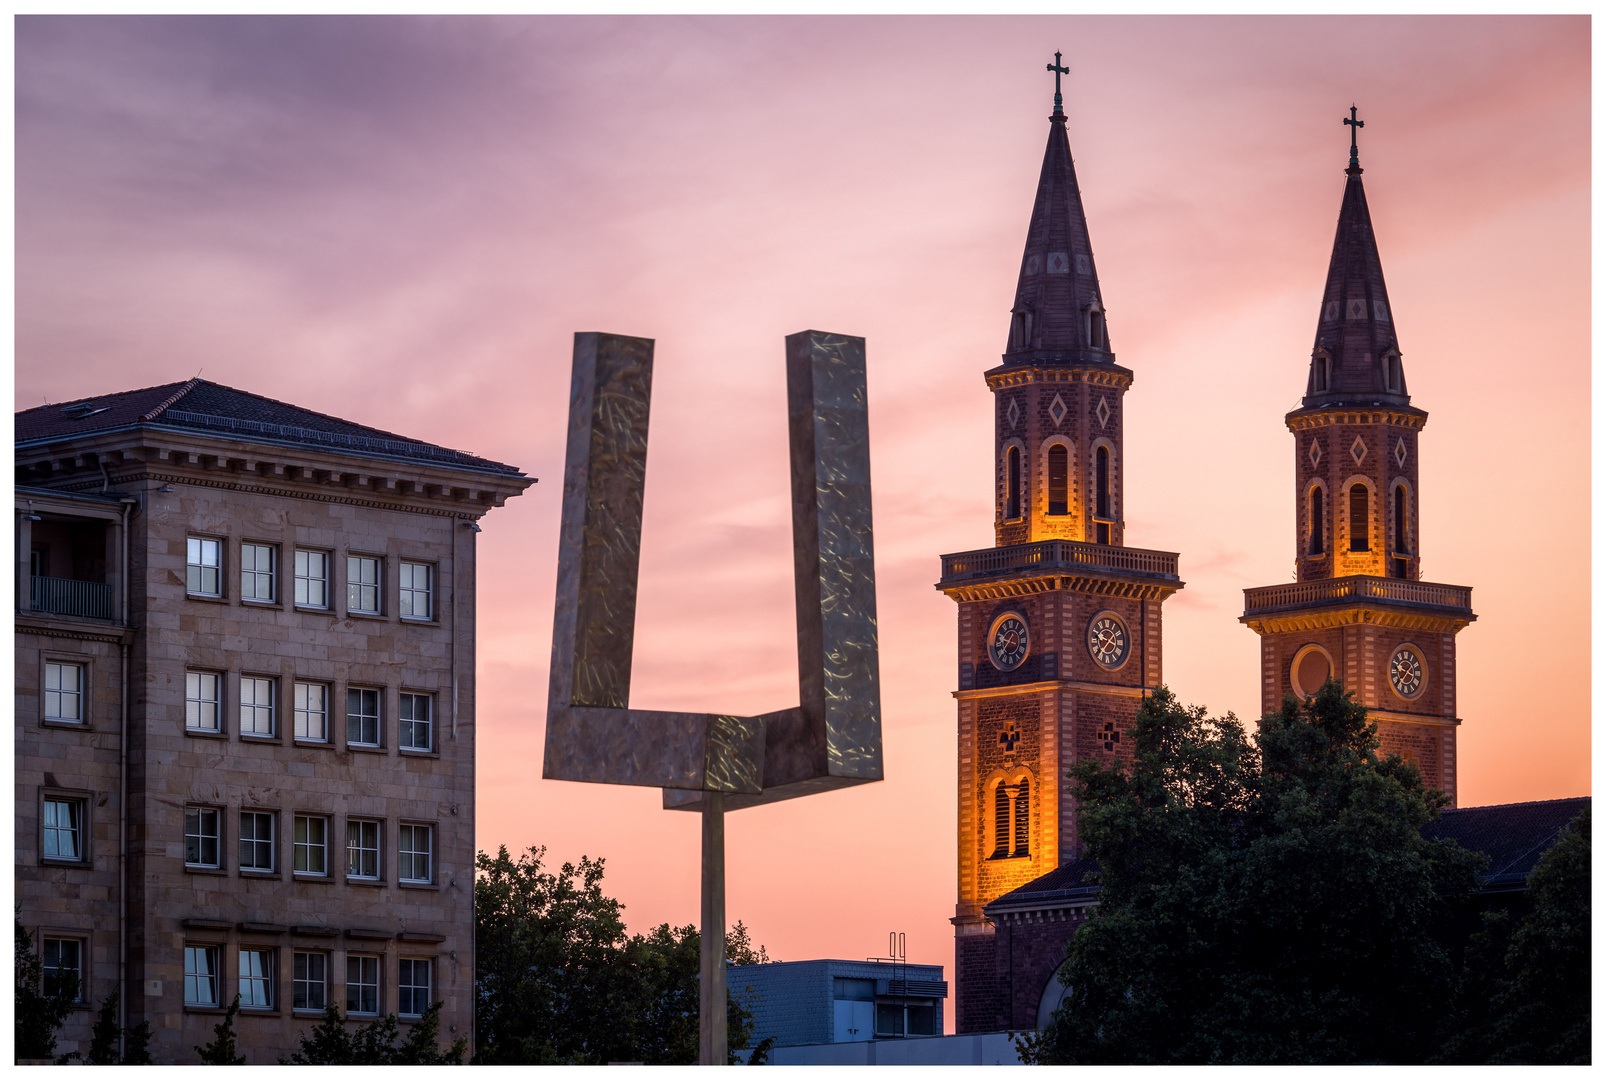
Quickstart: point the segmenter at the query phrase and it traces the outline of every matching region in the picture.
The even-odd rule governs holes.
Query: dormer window
[[[1402,378],[1399,354],[1391,351],[1382,357],[1382,370],[1384,387],[1387,392],[1396,393],[1402,392]]]
[[[1012,314],[1011,324],[1010,341],[1011,348],[1024,348],[1030,345],[1032,333],[1032,317],[1030,311],[1017,311]]]
[[[1313,356],[1313,393],[1324,393],[1328,391],[1331,383],[1331,359],[1325,351],[1319,350]]]
[[[1086,331],[1089,348],[1096,350],[1106,350],[1106,340],[1104,313],[1096,301],[1086,311]]]

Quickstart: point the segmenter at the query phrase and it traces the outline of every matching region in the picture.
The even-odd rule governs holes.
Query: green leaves
[[[429,1006],[419,1020],[411,1025],[406,1039],[398,1046],[395,1041],[399,1032],[398,1018],[394,1013],[350,1030],[334,1004],[328,1005],[318,1024],[301,1037],[299,1050],[281,1064],[314,1065],[423,1065],[462,1064],[468,1048],[467,1037],[458,1038],[445,1052],[439,1048],[439,1014],[443,1002],[436,1001]]]

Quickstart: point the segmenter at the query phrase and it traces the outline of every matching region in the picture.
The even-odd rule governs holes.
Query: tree
[[[336,1006],[329,1004],[318,1024],[300,1038],[300,1049],[288,1059],[280,1059],[280,1064],[315,1065],[421,1065],[462,1064],[467,1050],[467,1037],[460,1037],[444,1052],[439,1047],[439,1013],[443,1002],[435,1001],[412,1026],[405,1040],[398,1046],[395,1041],[399,1033],[398,1016],[391,1014],[350,1031]]]
[[[544,868],[545,848],[533,847],[513,860],[504,846],[494,858],[482,852],[477,858],[476,915],[478,1064],[605,1063],[609,1061],[641,1061],[651,1064],[691,1064],[697,1062],[699,935],[696,927],[661,925],[644,934],[627,935],[619,902],[602,892],[603,861],[584,858],[553,873]],[[747,929],[739,922],[727,936],[728,955],[743,962],[768,962],[764,948],[754,948]],[[744,1050],[752,1027],[751,1013],[733,998],[728,998],[729,1046]]]
[[[1026,1047],[1035,1061],[1087,1063],[1309,1063],[1422,1061],[1433,1053],[1436,1029],[1453,980],[1450,955],[1434,934],[1447,920],[1449,902],[1470,894],[1480,859],[1450,841],[1428,841],[1419,832],[1448,801],[1426,787],[1413,763],[1377,755],[1376,724],[1331,680],[1303,704],[1289,697],[1251,739],[1233,715],[1211,720],[1203,708],[1184,708],[1162,687],[1137,709],[1130,768],[1082,762],[1070,771],[1081,804],[1080,831],[1089,853],[1099,861],[1100,911],[1072,938],[1064,981],[1070,990],[1048,1029]]]
[[[87,1063],[94,1065],[124,1065],[151,1064],[149,1049],[152,1033],[148,1020],[133,1028],[119,1028],[118,1021],[119,990],[113,990],[100,1007],[92,1033],[91,1046]],[[120,1037],[124,1040],[125,1051],[119,1055],[118,1046]]]
[[[63,972],[46,988],[42,959],[34,950],[33,937],[19,920],[15,920],[14,988],[15,1008],[15,1056],[17,1060],[54,1058],[57,1033],[72,1010],[78,994],[77,976],[71,972]]]
[[[245,1058],[238,1051],[234,1022],[240,1007],[240,997],[237,993],[227,1010],[223,1021],[214,1026],[215,1039],[205,1046],[194,1047],[196,1053],[200,1056],[202,1063],[214,1065],[245,1065]]]

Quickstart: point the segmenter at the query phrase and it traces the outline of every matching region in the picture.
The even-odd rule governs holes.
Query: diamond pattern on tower
[[[1318,467],[1322,456],[1322,452],[1318,440],[1313,437],[1308,454],[1310,460],[1313,468]]]
[[[1111,413],[1111,411],[1105,398],[1101,397],[1095,412],[1102,428],[1106,427]]]
[[[1020,416],[1020,410],[1016,401],[1012,397],[1006,412],[1006,417],[1012,430],[1016,427]]]
[[[1068,410],[1059,394],[1056,394],[1048,410],[1051,417],[1055,425],[1059,426],[1062,422]]]
[[[1402,437],[1397,440],[1394,454],[1398,464],[1403,467],[1407,457],[1407,449]]]
[[[1354,440],[1350,448],[1350,453],[1357,466],[1361,464],[1367,454],[1367,449],[1361,437],[1357,435]]]

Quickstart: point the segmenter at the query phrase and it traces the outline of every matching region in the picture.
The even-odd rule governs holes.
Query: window
[[[321,1011],[325,1009],[327,1001],[327,954],[315,952],[295,952],[293,960],[293,1008],[298,1010]]]
[[[328,820],[322,817],[298,814],[294,819],[294,872],[321,876],[327,874],[327,840]]]
[[[372,614],[378,614],[380,610],[380,561],[377,557],[359,556],[349,556],[347,572],[347,607],[349,611]]]
[[[328,687],[319,684],[295,683],[294,688],[294,737],[299,740],[328,741]]]
[[[1064,515],[1068,513],[1067,489],[1068,485],[1068,452],[1065,446],[1057,444],[1050,447],[1048,454],[1048,515]]]
[[[401,748],[427,751],[432,749],[431,710],[431,699],[428,695],[402,693],[399,702],[399,744]]]
[[[347,877],[377,881],[380,871],[380,821],[347,821]]]
[[[1314,555],[1321,555],[1325,553],[1324,534],[1325,530],[1324,497],[1323,488],[1313,487],[1310,496],[1310,533],[1309,554]]]
[[[239,953],[239,969],[238,990],[241,1009],[274,1009],[274,954],[271,950],[241,949]]]
[[[1410,551],[1408,527],[1408,496],[1404,485],[1397,485],[1394,490],[1395,544],[1395,552],[1407,555]]]
[[[184,950],[185,976],[185,1005],[217,1007],[218,1003],[218,963],[219,949],[214,946],[186,946]]]
[[[1088,330],[1089,344],[1092,349],[1102,350],[1105,346],[1105,335],[1104,314],[1096,308],[1091,308],[1088,314]]]
[[[1326,393],[1329,387],[1330,375],[1330,357],[1324,352],[1317,352],[1313,359],[1313,393]]]
[[[274,574],[275,550],[270,545],[241,544],[241,600],[270,602],[276,599]]]
[[[84,982],[82,960],[84,944],[82,940],[74,938],[55,938],[47,937],[42,940],[43,990],[47,996],[55,996],[60,992],[74,1002],[87,1001],[87,989]]]
[[[402,958],[399,962],[399,1015],[403,1017],[421,1016],[428,1008],[431,1002],[431,960]]]
[[[47,859],[82,861],[84,857],[83,841],[84,835],[83,829],[85,805],[84,800],[51,796],[44,798],[42,824],[42,856]]]
[[[189,731],[220,732],[221,677],[214,673],[186,672],[186,726]]]
[[[83,698],[84,668],[79,664],[49,662],[45,663],[44,720],[80,723],[84,719]]]
[[[295,554],[295,605],[323,608],[328,606],[328,555],[323,553],[297,550]]]
[[[275,734],[274,715],[274,681],[268,678],[242,676],[240,680],[240,735],[271,736]]]
[[[347,743],[352,745],[371,746],[380,746],[380,691],[368,689],[349,689],[348,694],[348,720]]]
[[[347,955],[347,995],[346,1010],[348,1014],[378,1015],[379,1007],[379,957],[364,955]]]
[[[1029,856],[1029,799],[1029,778],[1022,777],[1016,784],[1001,783],[994,789],[993,828],[995,843],[991,858],[998,859]]]
[[[405,618],[433,619],[432,590],[432,567],[425,564],[402,562],[400,566],[400,615]]]
[[[1095,485],[1096,495],[1096,516],[1107,519],[1111,517],[1110,464],[1110,454],[1108,448],[1102,446],[1097,449]]]
[[[207,596],[221,596],[221,541],[194,537],[188,537],[187,542],[186,584],[188,594]]]
[[[431,858],[432,854],[432,826],[402,824],[399,831],[399,861],[398,878],[404,881],[426,883],[432,880]]]
[[[1006,452],[1006,494],[1005,517],[1008,521],[1021,517],[1020,467],[1020,456],[1017,448],[1012,446]]]
[[[240,818],[240,870],[270,871],[274,870],[274,815],[270,813],[242,811]]]
[[[1028,778],[1021,778],[1015,798],[1014,844],[1013,857],[1029,857],[1029,809],[1030,799]]]
[[[186,866],[214,868],[220,867],[220,813],[216,808],[186,807],[185,820]]]
[[[1350,516],[1349,551],[1369,551],[1369,529],[1368,525],[1369,507],[1369,492],[1365,485],[1357,483],[1349,490]]]
[[[1383,378],[1385,390],[1397,393],[1402,391],[1399,355],[1390,352],[1383,357]]]
[[[991,858],[1008,858],[1010,835],[1010,811],[1008,785],[1001,784],[995,789],[994,806],[994,820],[995,848]]]

